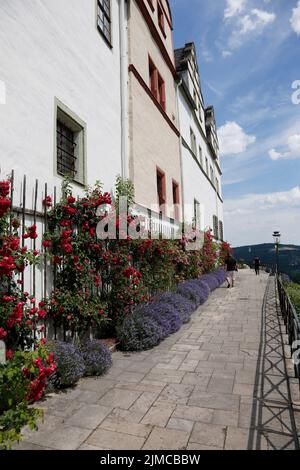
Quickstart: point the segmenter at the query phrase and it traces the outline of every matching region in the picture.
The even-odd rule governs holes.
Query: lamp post
[[[281,235],[279,231],[275,231],[273,234],[274,241],[275,245],[276,253],[276,270],[277,276],[279,273],[279,251],[280,239]]]

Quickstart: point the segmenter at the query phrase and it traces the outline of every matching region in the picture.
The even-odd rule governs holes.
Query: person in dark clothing
[[[257,257],[255,257],[254,260],[254,267],[256,275],[259,275],[260,273],[260,264],[261,266],[260,259]]]
[[[226,259],[225,262],[225,266],[227,274],[227,278],[228,288],[233,287],[234,287],[235,278],[235,274],[237,270],[237,262],[233,256],[229,255]]]

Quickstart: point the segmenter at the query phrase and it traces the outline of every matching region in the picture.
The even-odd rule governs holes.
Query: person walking
[[[254,260],[254,267],[256,275],[256,276],[260,275],[260,267],[261,263],[259,257],[255,257]]]
[[[227,255],[229,256],[225,259],[225,266],[227,274],[227,278],[228,288],[234,287],[235,278],[235,274],[237,270],[237,262],[235,258],[231,255]]]

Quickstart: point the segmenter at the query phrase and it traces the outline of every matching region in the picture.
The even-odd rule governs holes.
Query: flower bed
[[[192,280],[179,284],[176,293],[167,293],[158,297],[152,302],[144,306],[136,308],[132,315],[125,317],[122,322],[118,325],[117,334],[120,349],[126,351],[138,351],[150,349],[157,345],[165,338],[179,330],[183,323],[188,322],[192,313],[208,299],[209,292],[220,286],[225,281],[226,275],[224,269],[220,269],[215,272],[203,276],[198,279]]]

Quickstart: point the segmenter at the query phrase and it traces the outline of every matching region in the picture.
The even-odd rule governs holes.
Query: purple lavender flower
[[[117,337],[120,343],[119,346],[121,350],[128,351],[141,351],[150,349],[159,344],[159,343],[163,337],[163,333],[162,328],[156,321],[149,317],[141,315],[139,311],[134,311],[133,313],[125,317],[121,323],[117,327]]]
[[[190,320],[191,314],[195,311],[194,307],[193,302],[186,297],[174,292],[169,292],[161,295],[157,298],[158,301],[172,305],[178,310],[182,321],[182,323],[188,323]]]
[[[81,348],[81,352],[85,365],[85,375],[95,376],[99,376],[104,374],[111,367],[112,363],[112,358],[111,353],[108,347],[99,340],[90,340],[85,343]]]
[[[72,343],[62,342],[56,341],[58,342],[50,342],[50,349],[54,354],[54,361],[57,366],[55,373],[49,379],[50,383],[56,388],[64,388],[69,387],[77,383],[77,382],[84,374],[85,370],[85,366],[82,355],[77,347]]]

